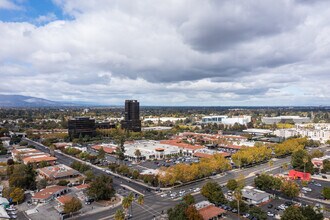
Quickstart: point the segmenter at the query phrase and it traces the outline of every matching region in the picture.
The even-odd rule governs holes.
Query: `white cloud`
[[[73,20],[59,20],[52,14],[38,17],[43,26],[38,26],[24,22],[18,23],[0,22],[0,38],[2,42],[0,49],[0,75],[2,79],[0,83],[0,92],[32,95],[57,100],[73,99],[114,103],[121,103],[124,98],[139,98],[142,104],[161,104],[236,105],[322,104],[328,104],[330,100],[327,90],[330,86],[329,73],[329,43],[330,25],[327,21],[330,17],[330,2],[320,1],[311,4],[301,1],[288,0],[270,1],[266,0],[241,2],[237,0],[225,1],[163,1],[143,0],[136,1],[120,0],[116,1],[54,0]],[[21,86],[13,87],[18,82]]]
[[[19,10],[22,8],[13,2],[9,0],[0,0],[0,9],[13,10]]]

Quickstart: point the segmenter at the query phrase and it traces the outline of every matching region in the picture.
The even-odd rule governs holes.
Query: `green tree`
[[[103,147],[101,147],[98,152],[97,158],[101,160],[103,160],[105,157],[106,152],[104,151]]]
[[[212,203],[217,204],[215,205],[226,203],[226,200],[222,191],[221,187],[218,183],[214,182],[208,182],[203,186],[201,190],[201,194],[205,197]]]
[[[144,203],[144,196],[143,195],[139,195],[138,199],[137,200],[137,201],[139,205],[143,205]]]
[[[37,189],[40,190],[46,188],[48,184],[47,180],[44,178],[40,179],[37,183]]]
[[[139,160],[141,156],[142,155],[140,150],[138,149],[136,149],[134,153],[135,157],[136,155],[137,160]]]
[[[13,187],[17,187],[25,189],[29,189],[33,190],[36,188],[36,184],[35,180],[36,176],[36,172],[33,167],[32,164],[24,165],[25,164],[20,164],[18,165],[14,165],[13,168],[12,173],[8,174],[10,175],[9,180],[9,186]]]
[[[57,184],[57,185],[62,186],[66,186],[71,182],[67,180],[65,180],[61,179],[63,180],[59,180]]]
[[[171,208],[167,211],[168,217],[169,220],[189,220],[187,216],[186,211],[188,207],[188,205],[184,203],[180,203],[173,208]]]
[[[115,220],[124,220],[125,218],[125,214],[123,210],[122,209],[118,209],[115,214],[115,218],[114,216]]]
[[[310,156],[307,151],[306,151],[302,149],[296,151],[292,154],[291,161],[292,167],[297,170],[307,172],[312,173],[314,172],[313,165],[311,162],[311,160]]]
[[[254,206],[250,208],[248,212],[251,215],[255,217],[259,220],[265,220],[267,219],[267,215],[266,212],[263,211],[260,207]]]
[[[236,179],[229,179],[227,183],[227,185],[226,185],[229,190],[233,191],[238,187],[238,183],[237,183]]]
[[[323,195],[325,199],[330,199],[330,187],[324,187],[322,191],[322,195]]]
[[[194,196],[190,194],[186,194],[183,198],[183,201],[188,205],[190,205],[195,204],[195,200]]]
[[[321,213],[314,212],[316,211],[310,206],[305,206],[307,207],[300,207],[300,209],[303,215],[306,219],[307,220],[323,220],[323,214]]]
[[[87,190],[87,195],[96,200],[107,200],[113,197],[115,193],[115,190],[113,189],[112,182],[112,178],[106,175],[100,175],[102,176],[97,176],[90,184],[90,186]]]
[[[305,218],[305,217],[302,213],[302,212],[298,207],[294,206],[291,206],[287,208],[284,212],[282,218],[281,216],[281,220],[307,220],[307,218]]]
[[[72,199],[64,204],[64,212],[67,213],[73,213],[78,211],[82,208],[82,204],[80,200],[77,198],[73,197]]]
[[[88,171],[84,171],[86,172],[84,173],[86,177],[86,179],[84,179],[88,182],[94,180],[95,176],[94,172],[91,170],[86,170]]]

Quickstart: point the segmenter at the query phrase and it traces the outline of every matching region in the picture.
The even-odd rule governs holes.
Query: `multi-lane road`
[[[140,205],[135,202],[133,203],[132,210],[133,215],[132,219],[145,220],[153,219],[154,216],[159,216],[170,208],[173,207],[180,202],[179,198],[174,200],[168,197],[161,198],[158,192],[146,192],[146,187],[132,181],[128,182],[126,179],[118,178],[113,178],[113,182],[114,188],[118,191],[120,190],[122,195],[127,195],[131,189],[135,192],[139,192],[144,194],[144,205]],[[268,163],[249,168],[229,171],[225,175],[217,177],[212,180],[223,185],[230,179],[242,176],[245,178],[246,184],[252,184],[255,174],[261,172],[268,170],[273,173],[279,172],[280,166],[291,161],[289,157],[288,158],[276,159],[271,167],[270,167]],[[115,208],[110,208],[97,213],[76,217],[80,219],[100,219],[104,220],[108,219],[112,219],[115,212],[119,207]],[[206,182],[211,181],[210,179],[205,179],[205,180],[172,189],[172,191],[176,191],[183,190],[188,191],[192,188],[201,188]],[[69,166],[75,159],[59,152],[55,152],[55,156],[58,158],[58,162]],[[50,152],[48,148],[41,144],[28,139],[25,139],[28,143],[36,147],[36,149],[46,152]],[[99,169],[92,166],[93,171],[96,175],[105,174],[107,173],[103,170]],[[194,193],[196,201],[200,201],[204,200],[203,196],[198,193]],[[127,186],[125,191],[122,190],[123,185]]]

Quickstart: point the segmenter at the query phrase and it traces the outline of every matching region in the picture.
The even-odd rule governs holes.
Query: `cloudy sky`
[[[0,94],[16,94],[33,96],[62,101],[86,101],[107,104],[122,104],[124,99],[139,99],[142,105],[237,105],[241,106],[254,105],[330,105],[330,1],[326,0],[168,0],[6,0],[0,0]]]

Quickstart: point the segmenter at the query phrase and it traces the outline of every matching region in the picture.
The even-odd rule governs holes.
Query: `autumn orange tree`
[[[222,172],[231,169],[229,162],[223,156],[219,154],[215,154],[210,158],[205,158],[201,159],[199,163],[195,163],[190,165],[188,164],[177,164],[168,168],[162,168],[159,175],[159,181],[164,185],[173,185],[176,183],[180,183],[187,182],[208,176],[215,172]]]

